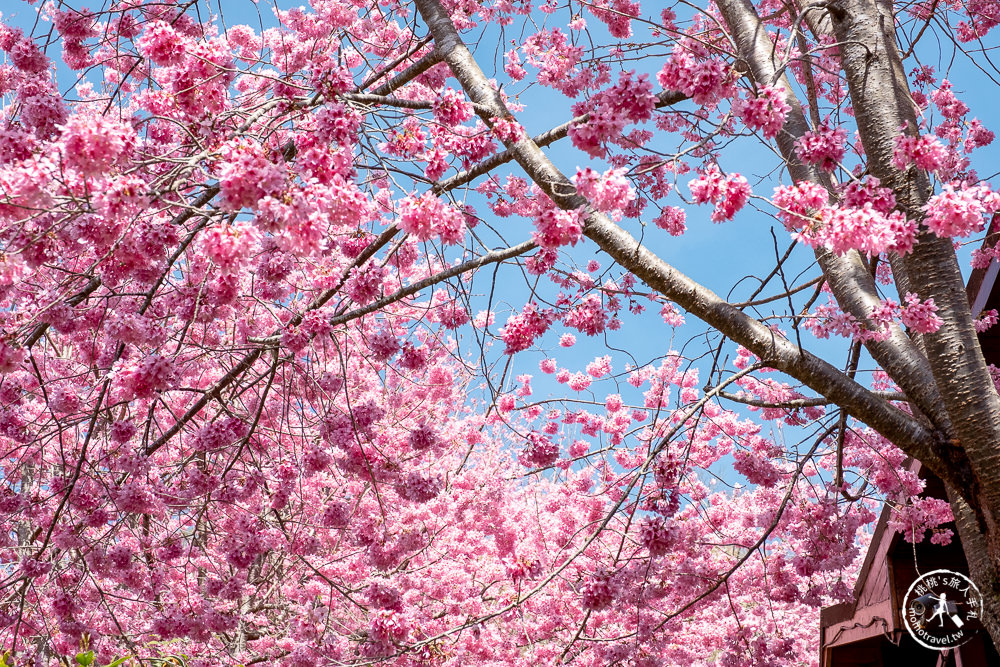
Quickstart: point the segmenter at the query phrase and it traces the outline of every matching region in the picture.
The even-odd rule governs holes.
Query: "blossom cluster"
[[[721,222],[731,220],[739,210],[744,207],[752,193],[750,186],[745,177],[739,174],[723,175],[716,166],[712,165],[701,172],[698,178],[691,181],[689,185],[694,203],[711,203],[715,205],[711,218],[713,222]]]
[[[765,138],[772,139],[776,137],[784,125],[785,118],[791,108],[785,99],[786,91],[779,87],[763,87],[757,91],[755,95],[739,99],[733,103],[733,112],[750,128],[760,132]]]

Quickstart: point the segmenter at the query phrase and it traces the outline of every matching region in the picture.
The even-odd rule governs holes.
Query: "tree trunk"
[[[952,504],[969,564],[985,598],[985,622],[995,644],[1000,645],[1000,602],[997,573],[1000,562],[1000,436],[1000,401],[982,354],[952,242],[923,230],[914,251],[901,259],[908,274],[922,277],[915,286],[920,299],[932,298],[944,323],[938,331],[922,336],[926,354],[952,428],[948,439],[968,457],[971,476],[952,498]],[[841,63],[846,75],[859,133],[868,158],[868,171],[894,190],[899,208],[911,219],[923,221],[923,207],[932,192],[927,174],[914,167],[902,172],[891,161],[896,139],[903,131],[915,135],[918,127],[914,108],[895,38],[895,23],[891,5],[867,0],[843,0],[831,6],[833,30],[840,45]]]

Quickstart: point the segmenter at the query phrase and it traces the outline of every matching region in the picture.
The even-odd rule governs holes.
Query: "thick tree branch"
[[[751,350],[767,365],[784,372],[847,409],[853,414],[908,450],[940,463],[938,436],[919,421],[876,396],[828,363],[812,355],[726,302],[710,290],[692,280],[646,248],[627,232],[603,214],[587,209],[585,234],[619,263],[651,287],[735,341]],[[437,0],[416,0],[418,10],[434,36],[436,50],[448,64],[471,100],[493,112],[483,120],[490,125],[495,119],[511,116],[499,93],[490,83],[463,42],[446,12]],[[523,138],[508,147],[527,174],[557,205],[566,210],[586,208],[587,204],[568,180],[530,139]]]
[[[921,299],[933,299],[943,324],[936,332],[924,335],[923,342],[957,441],[968,455],[979,489],[959,488],[988,523],[990,535],[1000,529],[1000,485],[991,482],[1000,475],[1000,401],[982,355],[959,266],[951,241],[923,230],[914,251],[901,259],[908,275],[921,277],[913,286]],[[841,44],[841,62],[846,74],[859,133],[869,160],[869,171],[894,191],[898,206],[912,219],[923,220],[923,209],[931,190],[928,174],[912,166],[903,172],[891,163],[896,141],[905,123],[908,134],[918,131],[915,112],[895,38],[892,10],[869,0],[844,0],[833,18],[834,31]]]

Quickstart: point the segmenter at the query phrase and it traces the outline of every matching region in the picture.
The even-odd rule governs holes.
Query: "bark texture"
[[[780,87],[785,91],[785,98],[791,109],[776,142],[791,176],[796,181],[810,181],[821,185],[834,196],[833,184],[828,173],[801,163],[795,151],[793,143],[810,129],[800,102],[793,91],[777,53],[751,3],[745,0],[718,0],[717,5],[739,51],[739,55],[758,84]],[[950,432],[950,422],[927,359],[901,328],[895,324],[890,326],[888,339],[866,341],[866,347],[872,356],[897,382],[913,403],[940,431]],[[817,249],[816,256],[829,286],[842,310],[865,322],[881,301],[868,266],[856,250],[839,256],[824,249]],[[968,466],[955,452],[946,449],[936,453],[931,459],[920,459],[943,479],[951,481],[960,487],[968,481]],[[815,10],[806,15],[817,16]]]
[[[604,214],[588,209],[584,234],[645,283],[728,337],[751,350],[767,364],[790,375],[867,423],[879,425],[879,430],[894,440],[902,439],[924,459],[936,460],[942,444],[934,431],[846,376],[839,369],[803,350],[684,274],[653,253]],[[416,0],[415,4],[434,37],[436,48],[473,102],[483,111],[482,118],[490,126],[496,119],[513,117],[497,90],[489,81],[462,40],[446,12],[437,0]],[[577,194],[571,182],[548,158],[529,137],[506,146],[531,179],[563,209],[572,210],[586,207],[586,201]]]
[[[958,263],[951,241],[923,231],[913,252],[900,259],[907,275],[921,277],[913,286],[921,299],[933,298],[944,323],[938,331],[923,336],[922,344],[952,428],[946,432],[952,446],[967,458],[971,475],[967,486],[956,488],[964,503],[953,497],[953,505],[968,559],[986,598],[986,623],[994,642],[1000,645],[1000,599],[997,581],[1000,553],[1000,403],[979,344]],[[896,139],[902,132],[916,134],[917,119],[895,37],[895,23],[891,5],[870,0],[840,0],[830,12],[834,33],[840,43],[841,63],[847,79],[860,137],[868,158],[868,170],[894,191],[898,205],[911,219],[923,220],[923,208],[932,190],[926,173],[913,167],[904,171],[895,167],[891,161]]]

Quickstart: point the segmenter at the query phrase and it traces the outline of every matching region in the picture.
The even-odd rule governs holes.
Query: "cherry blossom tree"
[[[948,542],[953,519],[986,602],[986,629],[1000,641],[1000,398],[976,337],[999,317],[970,311],[956,247],[981,243],[1000,197],[972,168],[976,153],[994,140],[957,81],[999,74],[987,55],[1000,14],[996,3],[724,0],[701,6],[610,0],[381,0],[313,0],[310,6],[127,0],[98,8],[39,0],[0,24],[0,323],[0,631],[7,665],[59,665],[126,658],[154,666],[173,654],[193,665],[525,664],[632,665],[815,664],[818,607],[849,599],[867,529],[884,500],[907,541]],[[754,246],[730,249],[756,277],[732,281],[724,298],[705,285],[734,274],[705,261],[699,283],[668,260],[686,239],[718,229],[714,244],[754,229]],[[950,502],[925,497],[909,456],[944,480]],[[988,242],[971,259],[984,268],[998,253]]]

